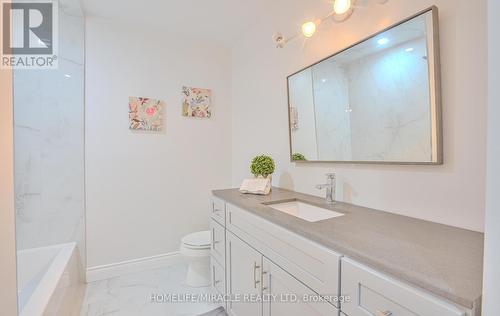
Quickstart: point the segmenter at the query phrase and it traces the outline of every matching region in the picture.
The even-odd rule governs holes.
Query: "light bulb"
[[[316,24],[313,22],[307,22],[302,25],[302,32],[304,36],[309,38],[309,37],[313,36],[316,31]]]
[[[335,14],[341,15],[344,14],[350,10],[352,5],[351,0],[334,0],[333,6],[333,10]]]

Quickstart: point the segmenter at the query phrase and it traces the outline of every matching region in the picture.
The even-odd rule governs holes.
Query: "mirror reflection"
[[[288,77],[290,131],[292,160],[355,162],[410,163],[440,163],[439,107],[438,88],[439,79],[436,64],[437,54],[437,30],[434,25],[435,12],[430,10]]]

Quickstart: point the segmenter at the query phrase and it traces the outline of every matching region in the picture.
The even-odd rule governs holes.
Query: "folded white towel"
[[[264,178],[256,178],[252,179],[245,179],[238,190],[242,193],[265,195],[269,194],[269,193],[271,189],[271,183],[270,179]]]

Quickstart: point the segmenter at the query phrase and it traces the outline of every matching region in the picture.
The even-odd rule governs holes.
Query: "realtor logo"
[[[57,50],[58,34],[57,30],[58,12],[58,5],[57,1],[51,0],[33,0],[29,1],[16,1],[2,2],[2,47],[1,68],[46,69],[50,69],[57,68]]]

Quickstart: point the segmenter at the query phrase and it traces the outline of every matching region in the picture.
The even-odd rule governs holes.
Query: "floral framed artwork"
[[[164,101],[159,100],[150,98],[140,97],[129,97],[129,114],[130,130],[160,131],[162,131],[163,127],[163,110],[165,106]]]
[[[186,117],[209,118],[212,116],[211,95],[211,89],[206,89],[187,87],[183,86],[182,91],[183,98],[182,105],[182,115]]]

